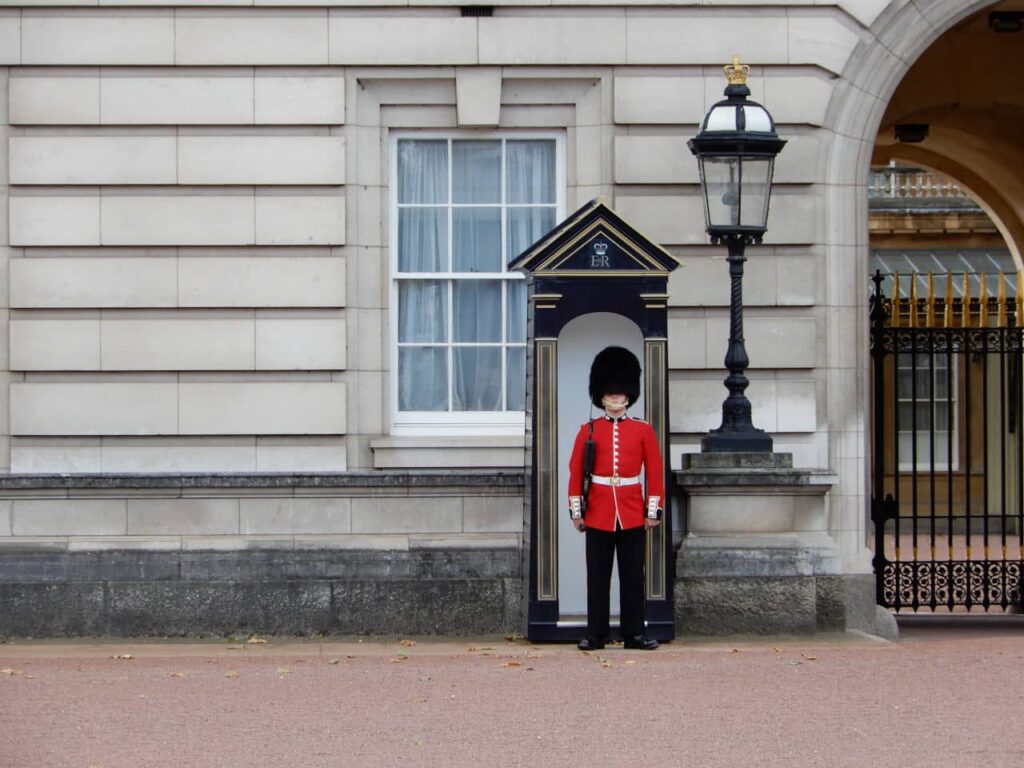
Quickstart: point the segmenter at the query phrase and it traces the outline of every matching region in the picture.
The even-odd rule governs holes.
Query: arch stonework
[[[985,8],[997,4],[997,0],[927,0],[895,0],[873,22],[851,54],[836,85],[823,128],[833,133],[825,171],[827,181],[825,262],[827,299],[830,313],[827,325],[828,364],[826,401],[830,427],[829,465],[843,469],[831,494],[831,528],[840,546],[846,573],[871,573],[871,555],[868,546],[869,411],[868,296],[868,228],[867,179],[878,129],[893,93],[916,59],[942,35],[964,19]]]

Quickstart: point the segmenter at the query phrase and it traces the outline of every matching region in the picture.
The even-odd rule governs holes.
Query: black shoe
[[[659,644],[657,640],[648,637],[644,635],[636,635],[624,639],[624,648],[629,649],[654,650],[658,648]]]
[[[589,636],[581,639],[577,644],[578,649],[582,651],[591,651],[604,649],[605,645],[604,641]]]

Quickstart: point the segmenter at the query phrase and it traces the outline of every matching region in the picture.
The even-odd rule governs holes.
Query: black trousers
[[[625,530],[620,529],[612,532],[586,528],[587,603],[588,609],[588,637],[605,640],[609,635],[609,611],[611,578],[614,560],[617,555],[618,562],[620,591],[620,627],[623,638],[645,634],[644,617],[645,585],[644,580],[645,545],[645,526]]]

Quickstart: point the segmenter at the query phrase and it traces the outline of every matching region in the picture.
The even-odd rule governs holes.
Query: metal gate
[[[871,512],[875,533],[874,562],[878,604],[895,609],[959,610],[1004,608],[1021,603],[1022,539],[1024,512],[1022,401],[1022,280],[1004,275],[908,275],[901,290],[900,276],[875,273],[871,308],[872,410],[873,420]],[[892,298],[885,297],[882,282],[887,282]]]

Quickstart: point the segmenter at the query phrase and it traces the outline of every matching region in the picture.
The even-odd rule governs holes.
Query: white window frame
[[[519,436],[525,433],[525,411],[399,411],[398,342],[398,297],[400,280],[398,276],[398,142],[404,139],[431,140],[549,140],[555,143],[555,225],[565,218],[566,161],[564,130],[510,130],[474,131],[453,129],[448,131],[394,130],[389,135],[389,192],[388,201],[389,229],[389,369],[391,421],[391,434],[398,436],[485,436]],[[524,275],[504,271],[500,273],[445,273],[424,275],[408,273],[402,277],[427,277],[449,281],[454,278],[524,280]],[[505,152],[502,148],[502,209],[506,209]],[[503,251],[508,248],[504,226],[506,217],[502,216],[503,227],[501,242]],[[505,266],[516,254],[503,253],[502,262]],[[449,169],[452,161],[449,152]]]
[[[933,395],[929,401],[932,406],[931,420],[934,425],[936,411],[940,408],[947,408],[947,403],[951,403],[952,422],[948,425],[952,438],[952,454],[949,461],[935,461],[934,466],[930,460],[922,459],[920,449],[916,466],[913,460],[912,448],[906,451],[900,450],[898,470],[905,473],[931,471],[932,467],[937,471],[959,471],[959,381],[958,356],[954,354],[950,360],[942,353],[936,353],[932,359],[940,359],[951,364],[947,398],[938,402]],[[911,424],[900,421],[897,437],[898,444],[903,442],[903,436],[909,436],[912,444],[924,445],[926,450],[931,451],[930,436],[935,430],[918,429],[916,433],[911,429]],[[899,408],[901,403],[912,403],[912,399],[899,397],[899,378],[905,372],[909,378],[912,367],[900,365],[903,355],[911,355],[915,353],[899,353],[895,358],[897,373],[895,408]],[[945,369],[940,370],[938,366],[930,365],[926,368],[918,367],[918,376],[926,375],[932,378],[931,384],[932,392],[935,393],[937,376],[945,374]],[[945,440],[937,441],[935,445],[945,447]]]

